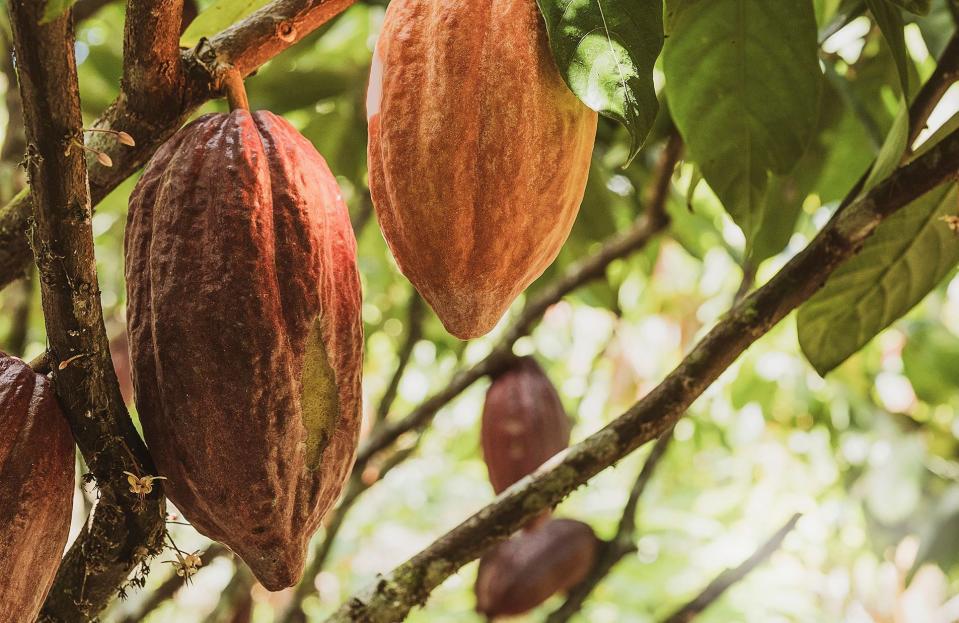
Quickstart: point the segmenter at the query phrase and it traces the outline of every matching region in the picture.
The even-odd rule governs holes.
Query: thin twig
[[[733,308],[656,388],[609,425],[566,451],[559,462],[516,483],[494,501],[403,564],[348,600],[331,618],[331,622],[363,621],[369,623],[402,621],[412,608],[423,604],[440,583],[543,510],[559,503],[566,495],[643,444],[663,434],[681,418],[689,407],[747,348],[822,287],[834,269],[854,255],[883,220],[937,186],[959,176],[959,132],[954,132],[920,157],[901,168],[846,209],[836,214],[804,251],[792,258],[772,279]]]
[[[604,545],[593,568],[584,580],[571,589],[564,603],[547,617],[546,623],[564,623],[581,610],[583,603],[601,582],[623,558],[635,551],[636,513],[639,501],[673,438],[673,431],[669,430],[657,440],[643,466],[624,507],[616,535]]]
[[[665,619],[661,623],[687,623],[692,620],[717,600],[734,584],[741,580],[754,569],[761,564],[780,548],[788,533],[792,531],[801,516],[798,512],[792,516],[788,521],[757,550],[741,564],[735,568],[725,570],[714,579],[699,595]]]
[[[99,502],[91,524],[87,524],[63,560],[40,616],[41,621],[74,621],[91,619],[109,602],[134,567],[162,548],[164,500],[159,486],[143,502],[125,490],[124,470],[141,475],[155,473],[152,462],[125,409],[112,364],[99,296],[86,169],[83,152],[72,145],[83,139],[71,11],[48,23],[41,23],[45,3],[28,0],[8,1],[28,144],[26,163],[35,206],[32,241],[37,258],[45,323],[53,362],[53,384],[80,450],[99,484]]]
[[[412,291],[407,311],[406,334],[404,341],[397,353],[398,362],[396,368],[376,410],[375,422],[379,423],[385,420],[388,415],[397,395],[398,388],[417,342],[422,339],[423,331],[423,324],[425,313],[425,305],[423,299],[417,292]]]
[[[343,497],[325,525],[323,536],[316,546],[311,560],[304,574],[304,579],[296,588],[287,611],[282,617],[278,618],[278,623],[306,623],[307,619],[303,607],[305,601],[317,592],[313,580],[320,574],[328,559],[334,542],[346,516],[364,492],[413,455],[417,447],[419,439],[417,443],[397,451],[381,466],[377,469],[375,474],[370,475],[369,470],[363,475],[353,474]]]
[[[121,619],[119,623],[137,623],[146,619],[148,615],[169,599],[173,598],[181,588],[186,585],[184,578],[172,572],[159,586],[152,590],[138,611]],[[231,551],[220,543],[212,543],[203,553],[202,557],[203,565],[199,573],[213,561],[221,557],[231,555]]]

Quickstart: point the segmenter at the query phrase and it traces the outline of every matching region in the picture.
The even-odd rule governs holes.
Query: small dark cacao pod
[[[538,606],[557,593],[567,591],[585,578],[594,564],[598,553],[600,542],[589,525],[572,519],[550,519],[537,528],[520,532],[487,552],[480,560],[475,589],[478,612],[492,619],[501,616],[513,616],[527,612]]]
[[[431,305],[449,332],[463,339],[484,335],[493,328],[516,297],[552,263],[569,235],[584,194],[598,117],[567,88],[549,49],[545,25],[534,0],[459,1],[393,0],[389,5],[374,56],[367,102],[369,125],[369,184],[381,230],[402,272]]]
[[[37,374],[22,360],[0,353],[0,621],[34,621],[53,582],[69,534],[74,486],[75,451],[71,433],[48,378]]]
[[[493,488],[497,494],[536,469],[550,458],[567,447],[570,439],[570,423],[556,389],[533,357],[523,357],[494,379],[487,393],[482,417],[481,434],[483,453]]]
[[[153,156],[131,197],[126,239],[129,337],[137,407],[148,443],[170,499],[201,533],[224,543],[242,557],[265,588],[277,590],[296,584],[302,573],[308,541],[338,497],[354,461],[361,416],[362,329],[355,240],[342,194],[324,159],[288,122],[270,113],[241,111],[204,115],[181,130]]]

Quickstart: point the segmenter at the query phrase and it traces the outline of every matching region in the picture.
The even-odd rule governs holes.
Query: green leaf
[[[546,23],[551,48],[561,73],[572,91],[589,107],[625,125],[631,134],[630,160],[638,153],[655,120],[659,106],[653,84],[653,67],[663,45],[662,0],[537,0]]]
[[[903,21],[901,11],[887,0],[866,0],[867,5],[872,13],[892,53],[900,81],[900,91],[898,111],[895,121],[883,144],[863,187],[862,192],[870,190],[887,177],[899,166],[903,154],[908,147],[909,123],[908,105],[906,99],[910,91],[910,82],[909,61],[905,42]]]
[[[915,14],[924,15],[929,14],[931,7],[931,0],[890,0],[897,5]]]
[[[184,47],[193,47],[204,37],[210,37],[216,34],[265,5],[270,0],[217,0],[198,15],[190,24],[181,36],[180,45]]]
[[[908,330],[908,340],[902,352],[903,370],[918,397],[927,403],[935,405],[949,402],[959,395],[959,380],[956,376],[956,370],[959,370],[959,337],[938,323],[922,322],[911,325]]]
[[[663,54],[667,97],[677,125],[687,143],[691,157],[699,164],[704,176],[746,236],[749,246],[760,227],[769,173],[787,174],[803,154],[816,126],[822,79],[817,53],[817,29],[812,3],[802,0],[670,0],[667,15],[670,30]]]
[[[959,262],[959,240],[942,219],[945,215],[954,215],[959,197],[954,183],[935,188],[901,210],[881,225],[856,257],[842,265],[830,278],[822,289],[801,307],[798,314],[799,341],[805,356],[820,374],[824,375],[836,367],[923,299]]]
[[[865,0],[867,5],[893,54],[899,75],[903,94],[908,97],[910,89],[909,59],[905,41],[903,17],[900,10],[888,0]]]
[[[77,0],[47,0],[44,10],[44,12],[41,23],[48,23],[60,17],[63,13],[67,11],[75,4]]]

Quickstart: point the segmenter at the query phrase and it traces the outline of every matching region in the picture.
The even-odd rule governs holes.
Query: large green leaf
[[[959,262],[959,239],[942,220],[943,216],[955,214],[959,195],[954,182],[932,190],[884,222],[867,242],[860,254],[840,267],[827,282],[826,286],[800,308],[798,316],[799,341],[805,355],[820,374],[824,375],[857,351],[881,331],[903,315],[924,298]]]
[[[190,24],[181,36],[180,43],[182,47],[193,47],[204,37],[209,37],[223,30],[237,21],[245,17],[269,2],[269,0],[216,0],[213,4],[199,14]]]
[[[760,224],[769,173],[788,174],[804,152],[816,126],[822,77],[817,56],[817,29],[812,3],[805,0],[671,0],[668,5],[669,34],[664,51],[667,96],[676,123],[686,141],[691,157],[699,164],[704,176],[751,243]]]
[[[546,22],[550,45],[559,68],[571,90],[589,107],[624,124],[631,133],[632,141],[630,159],[638,152],[655,120],[658,104],[653,82],[653,67],[663,45],[662,0],[537,0]]]
[[[863,186],[863,192],[868,191],[891,174],[898,166],[905,151],[908,147],[909,119],[907,100],[910,90],[909,60],[904,37],[904,24],[900,9],[886,0],[866,0],[866,4],[872,13],[894,58],[900,82],[899,111],[892,127]]]

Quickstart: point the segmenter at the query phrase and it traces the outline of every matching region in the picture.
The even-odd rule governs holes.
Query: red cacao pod
[[[401,270],[430,304],[450,333],[463,339],[484,335],[497,323],[514,299],[551,264],[568,236],[583,197],[598,116],[579,101],[563,82],[549,49],[545,27],[534,0],[461,1],[393,0],[389,5],[375,52],[368,94],[370,188],[381,229]]]
[[[586,577],[596,560],[600,542],[588,524],[570,519],[551,519],[536,529],[521,532],[490,550],[481,558],[475,588],[477,600],[477,611],[492,619],[501,616],[513,616],[527,612],[541,604],[554,594],[570,589]]]
[[[69,533],[74,485],[75,452],[70,430],[47,378],[37,374],[23,361],[0,353],[0,579],[0,621],[34,621],[53,582]]]
[[[491,483],[496,493],[500,493],[518,480],[531,473],[551,457],[567,447],[570,439],[570,423],[556,389],[533,357],[523,357],[494,379],[486,395],[481,426],[482,448]]]
[[[132,195],[126,241],[129,337],[137,407],[148,443],[170,499],[200,532],[229,546],[243,558],[264,587],[275,591],[296,583],[301,576],[308,540],[340,493],[354,460],[361,417],[362,330],[355,240],[339,187],[322,157],[288,122],[270,113],[241,110],[204,116],[178,132],[150,161]]]

